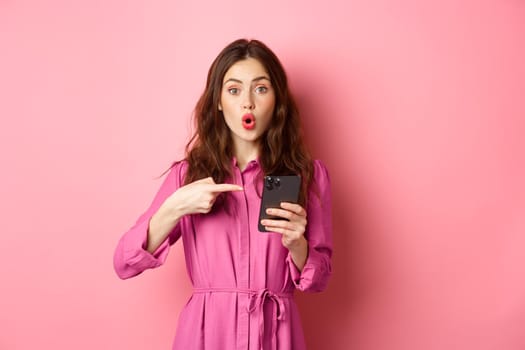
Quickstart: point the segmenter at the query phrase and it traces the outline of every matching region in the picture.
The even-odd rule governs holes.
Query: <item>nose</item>
[[[242,102],[242,108],[245,109],[251,110],[255,108],[252,95],[248,92],[249,93],[246,93]]]

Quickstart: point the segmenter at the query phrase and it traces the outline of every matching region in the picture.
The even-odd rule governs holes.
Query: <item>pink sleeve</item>
[[[119,241],[114,254],[114,268],[117,274],[120,278],[125,279],[135,276],[150,268],[155,268],[163,264],[166,259],[170,246],[178,240],[181,234],[180,227],[180,223],[176,225],[168,237],[157,249],[153,254],[149,253],[146,249],[149,222],[151,218],[165,200],[176,190],[181,186],[181,169],[183,163],[180,162],[175,164],[168,174],[153,200],[149,208],[141,215],[133,226],[123,235]]]
[[[330,189],[330,180],[326,167],[317,159],[314,163],[314,181],[309,191],[307,209],[307,217],[308,223],[306,228],[305,237],[308,241],[309,250],[306,263],[302,271],[299,271],[293,262],[290,253],[287,258],[292,279],[297,289],[310,292],[318,292],[324,290],[327,286],[331,273],[332,239],[331,194]]]

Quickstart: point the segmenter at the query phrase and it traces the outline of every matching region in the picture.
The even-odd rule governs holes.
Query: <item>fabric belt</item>
[[[273,310],[271,335],[272,333],[272,345],[271,349],[277,349],[277,322],[284,319],[286,313],[286,309],[282,299],[289,299],[293,298],[293,292],[283,293],[276,293],[266,289],[256,290],[233,288],[194,288],[193,293],[238,293],[247,294],[249,297],[249,302],[247,306],[247,312],[250,313],[256,312],[259,323],[259,341],[260,349],[263,349],[264,329],[264,306],[265,302],[273,302],[274,305]]]

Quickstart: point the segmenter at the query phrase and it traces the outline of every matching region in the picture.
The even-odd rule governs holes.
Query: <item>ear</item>
[[[221,111],[222,111],[222,106],[220,102],[219,102],[218,106],[218,110]]]

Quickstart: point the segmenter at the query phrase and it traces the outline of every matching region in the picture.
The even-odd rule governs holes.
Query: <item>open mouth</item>
[[[252,130],[255,126],[255,117],[251,114],[245,114],[242,118],[242,123],[243,127],[247,130]]]

